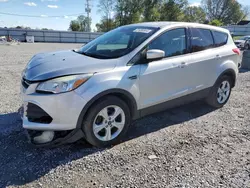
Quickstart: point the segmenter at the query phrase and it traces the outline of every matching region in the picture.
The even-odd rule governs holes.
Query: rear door
[[[191,52],[191,60],[189,64],[189,69],[193,72],[193,76],[191,78],[190,76],[192,87],[192,92],[195,92],[210,87],[212,83],[211,78],[217,77],[216,76],[216,64],[218,63],[217,59],[219,58],[219,55],[214,48],[214,41],[211,30],[202,28],[190,28],[190,32]]]

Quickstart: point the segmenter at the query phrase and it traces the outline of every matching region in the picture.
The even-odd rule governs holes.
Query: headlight
[[[93,74],[85,74],[81,75],[76,75],[66,76],[54,79],[47,81],[41,83],[37,86],[36,91],[54,93],[62,93],[71,91],[77,88],[88,80]]]

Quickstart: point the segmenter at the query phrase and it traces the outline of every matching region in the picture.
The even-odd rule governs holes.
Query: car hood
[[[43,53],[35,55],[30,61],[27,65],[23,73],[24,78],[30,81],[40,81],[49,79],[66,75],[80,74],[87,73],[92,73],[111,70],[116,67],[117,60],[113,59],[98,59],[90,57],[69,50],[65,51],[61,51],[48,53]]]
[[[236,40],[233,42],[240,43],[245,43],[245,40]]]

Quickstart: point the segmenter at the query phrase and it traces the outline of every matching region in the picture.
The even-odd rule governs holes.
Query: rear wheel
[[[126,103],[122,100],[114,96],[107,96],[101,100],[97,101],[89,110],[87,115],[83,123],[82,128],[85,134],[86,140],[91,144],[98,147],[103,147],[113,145],[119,143],[127,131],[130,123],[130,112],[128,107]]]
[[[212,106],[216,108],[220,108],[224,106],[227,102],[229,98],[231,93],[232,84],[232,80],[229,76],[223,75],[225,76],[220,77],[215,84],[212,89],[207,99],[206,100],[207,103]]]

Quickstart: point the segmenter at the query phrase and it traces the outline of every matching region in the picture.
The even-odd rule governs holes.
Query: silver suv
[[[81,138],[85,138],[92,146],[103,147],[118,143],[127,131],[131,121],[159,111],[189,102],[205,98],[206,102],[217,109],[227,103],[232,89],[235,85],[237,76],[240,51],[235,45],[228,30],[212,26],[190,23],[166,22],[155,22],[153,23],[143,23],[124,26],[111,31],[101,36],[79,49],[39,54],[35,55],[26,66],[22,76],[22,92],[24,112],[23,116],[23,127],[28,131],[31,142],[39,146],[71,143]]]

